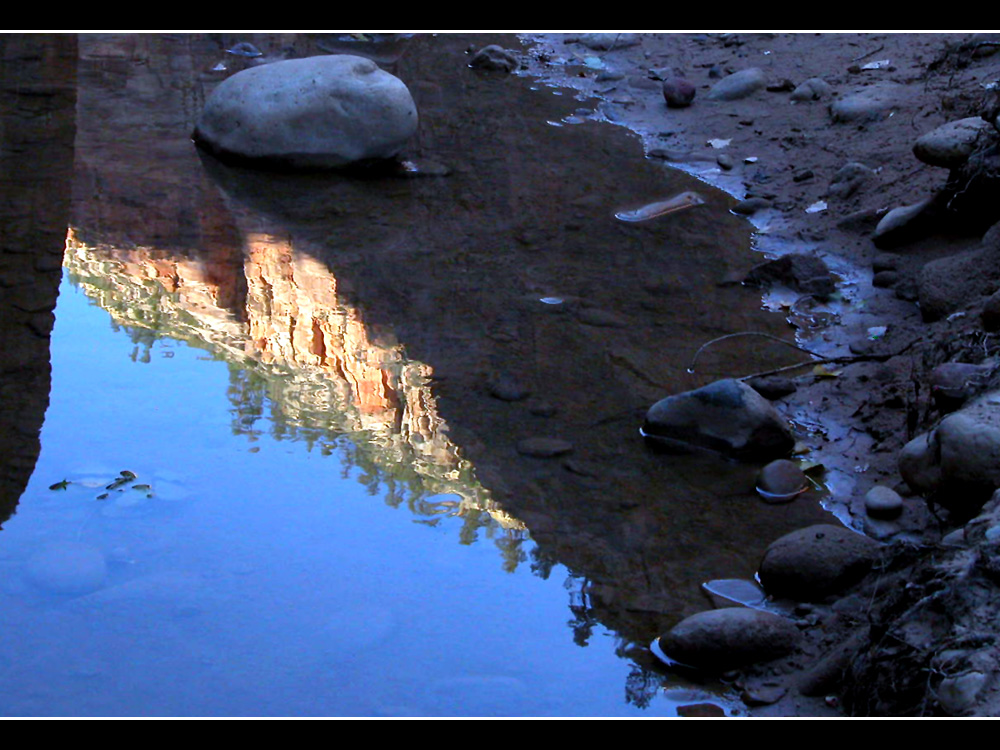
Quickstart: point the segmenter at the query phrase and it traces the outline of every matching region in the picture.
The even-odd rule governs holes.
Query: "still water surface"
[[[410,156],[421,177],[276,176],[228,167],[197,153],[187,137],[208,91],[241,61],[225,54],[238,37],[84,35],[60,84],[73,91],[71,174],[64,273],[51,341],[51,388],[35,470],[0,535],[3,715],[674,715],[676,707],[711,695],[659,670],[645,645],[664,628],[706,606],[697,586],[710,578],[751,577],[762,549],[777,535],[820,517],[813,502],[763,507],[752,496],[754,467],[651,453],[637,435],[644,408],[668,393],[782,364],[782,349],[725,347],[687,374],[691,355],[709,338],[743,329],[785,334],[752,292],[730,282],[753,263],[746,226],[728,213],[729,197],[644,161],[638,140],[585,116],[594,106],[516,78],[470,71],[464,49],[493,40],[425,36],[381,59],[412,88],[423,120]],[[302,55],[341,49],[334,36],[255,35],[259,48]],[[614,215],[696,188],[702,203],[640,223],[619,222]],[[564,440],[573,452],[549,459],[526,454],[524,439]]]

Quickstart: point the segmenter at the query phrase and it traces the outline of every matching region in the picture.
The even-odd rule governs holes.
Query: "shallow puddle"
[[[588,104],[520,78],[469,70],[466,49],[497,40],[446,35],[417,37],[381,60],[413,90],[422,122],[403,174],[289,176],[228,167],[196,151],[188,138],[205,96],[222,77],[252,58],[225,52],[249,41],[263,53],[319,54],[352,43],[326,35],[80,36],[79,49],[4,48],[5,136],[17,146],[6,170],[23,180],[4,195],[38,196],[25,207],[8,200],[8,223],[22,227],[2,257],[5,402],[8,516],[1,535],[4,715],[675,715],[679,704],[725,703],[724,697],[660,671],[646,646],[660,631],[708,605],[698,586],[711,579],[752,577],[762,550],[776,536],[822,517],[814,496],[776,507],[755,498],[753,466],[653,453],[638,435],[643,413],[658,398],[726,376],[741,376],[789,363],[788,349],[740,336],[691,360],[705,341],[748,329],[789,338],[784,319],[762,311],[759,294],[732,283],[754,264],[747,224],[729,213],[729,197],[643,159],[639,142],[621,130],[587,119]],[[36,259],[65,247],[65,267],[49,352],[45,336],[59,265]],[[626,206],[652,206],[650,221],[622,222],[614,216]],[[664,198],[696,191],[701,204],[663,204]]]

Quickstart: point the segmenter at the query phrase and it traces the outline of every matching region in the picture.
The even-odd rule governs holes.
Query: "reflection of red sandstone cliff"
[[[321,373],[323,382],[334,385],[337,402],[315,403],[316,393],[306,400],[313,409],[343,411],[344,406],[353,407],[350,425],[343,428],[399,435],[437,466],[456,466],[457,453],[443,433],[443,424],[427,384],[430,372],[426,365],[407,361],[401,345],[375,342],[356,309],[344,305],[337,297],[337,280],[324,264],[293,250],[289,243],[261,234],[248,236],[243,268],[234,269],[235,251],[208,263],[202,258],[178,259],[175,255],[145,248],[92,250],[82,243],[71,228],[67,242],[69,267],[82,277],[97,276],[118,280],[118,292],[94,291],[107,308],[120,307],[124,299],[128,305],[156,304],[155,317],[177,318],[181,310],[199,329],[187,333],[243,353],[265,365],[288,368],[309,378],[311,373]],[[153,280],[168,293],[146,301],[126,289]],[[232,299],[238,288],[231,278],[237,274],[245,281],[245,300]],[[298,414],[288,414],[295,420],[310,420],[300,407]],[[291,404],[282,405],[295,412]]]
[[[0,387],[3,406],[0,413],[0,523],[10,515],[31,475],[39,452],[38,436],[48,403],[50,384],[49,341],[60,275],[65,228],[68,221],[75,127],[76,35],[4,35],[0,35],[0,180],[0,283]]]
[[[388,367],[393,364],[398,371],[403,358],[401,347],[380,347],[369,340],[368,332],[355,310],[342,306],[336,295],[336,280],[323,264],[293,251],[287,243],[263,236],[254,236],[247,239],[248,253],[246,276],[248,281],[247,308],[250,341],[262,362],[294,366],[308,366],[321,368],[347,384],[352,394],[352,401],[362,415],[381,415],[382,426],[392,426],[397,420],[393,412],[399,408],[400,400],[395,391],[398,386]]]

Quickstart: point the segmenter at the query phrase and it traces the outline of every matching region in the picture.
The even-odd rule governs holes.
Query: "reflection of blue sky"
[[[607,715],[639,713],[622,699],[630,664],[614,655],[614,637],[598,628],[586,649],[573,644],[564,569],[557,567],[547,581],[533,575],[528,564],[506,574],[493,544],[458,545],[459,518],[432,527],[370,495],[354,476],[344,477],[341,462],[295,441],[276,442],[265,432],[256,443],[232,434],[227,365],[181,343],[160,341],[146,364],[132,362],[133,342],[79,291],[64,283],[53,340],[53,388],[36,472],[16,512],[0,534],[2,581],[0,664],[6,694],[0,710],[6,715],[259,714],[302,715],[566,714]],[[46,545],[67,542],[91,546],[108,560],[107,584],[87,596],[49,595],[24,577],[24,562]],[[125,468],[153,486],[152,499],[119,493],[98,502],[99,486]],[[73,482],[65,492],[47,489],[64,478]]]

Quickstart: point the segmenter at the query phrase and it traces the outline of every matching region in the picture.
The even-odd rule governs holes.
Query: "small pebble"
[[[693,84],[685,79],[678,77],[670,77],[663,81],[662,88],[664,98],[668,107],[675,108],[682,108],[690,106],[695,97],[696,90]]]
[[[902,512],[904,506],[902,498],[893,489],[883,486],[874,486],[867,492],[865,499],[865,506],[867,514],[873,518],[886,519],[898,517]]]
[[[757,484],[757,491],[766,502],[773,503],[789,502],[808,488],[808,480],[798,465],[791,461],[784,459],[779,459],[765,466],[758,475]]]

